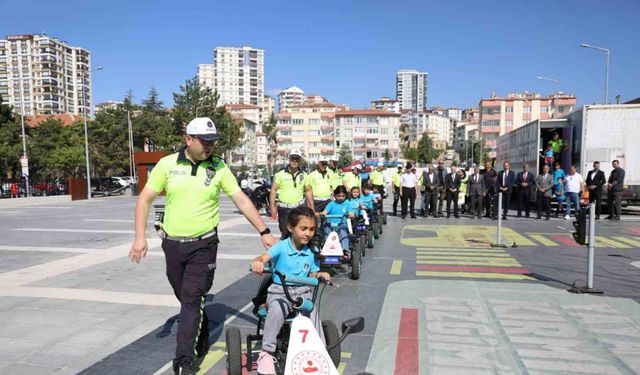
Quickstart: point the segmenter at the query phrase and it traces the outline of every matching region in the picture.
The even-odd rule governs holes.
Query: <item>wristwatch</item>
[[[270,234],[271,233],[270,228],[266,227],[268,228],[265,229],[259,233],[261,237],[262,236],[266,234]]]

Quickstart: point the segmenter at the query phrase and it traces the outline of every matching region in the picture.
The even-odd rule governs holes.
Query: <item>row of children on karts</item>
[[[332,230],[332,224],[337,226],[336,231],[340,239],[341,246],[345,255],[346,260],[350,257],[347,218],[351,219],[355,219],[363,217],[370,217],[375,211],[382,199],[382,196],[376,187],[371,187],[368,183],[362,186],[362,193],[359,186],[353,186],[349,192],[347,190],[345,186],[341,185],[336,188],[333,193],[334,200],[329,203],[322,212],[315,214],[320,217],[329,216],[321,227],[326,239]],[[334,217],[341,214],[342,218]]]

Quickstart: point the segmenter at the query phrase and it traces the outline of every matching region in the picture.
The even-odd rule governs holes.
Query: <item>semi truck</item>
[[[619,160],[621,166],[625,171],[623,202],[627,204],[640,204],[640,138],[640,104],[617,104],[613,105],[586,105],[560,119],[535,120],[498,138],[496,161],[496,168],[500,170],[504,161],[510,161],[512,171],[520,172],[524,164],[528,164],[531,171],[541,172],[545,162],[542,153],[556,132],[566,145],[557,159],[561,162],[563,170],[567,171],[571,165],[575,164],[579,173],[586,179],[588,171],[592,169],[593,162],[598,161],[607,178],[612,173],[612,160]]]

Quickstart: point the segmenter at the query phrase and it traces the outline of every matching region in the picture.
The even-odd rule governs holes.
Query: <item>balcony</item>
[[[334,130],[334,126],[332,125],[324,124],[320,126],[320,129],[326,131]]]
[[[321,154],[334,154],[334,148],[321,148]]]
[[[292,127],[291,125],[277,125],[276,128],[276,130],[281,131],[291,131]]]
[[[278,136],[276,139],[277,142],[280,143],[287,141],[290,141],[292,137],[290,136]]]
[[[331,142],[335,140],[335,136],[331,135],[322,135],[321,137],[321,141],[324,142]]]
[[[367,135],[365,134],[354,134],[353,137],[353,139],[366,139],[367,137]]]

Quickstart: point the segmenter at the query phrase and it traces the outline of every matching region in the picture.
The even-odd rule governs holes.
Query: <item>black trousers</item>
[[[314,206],[315,212],[323,212],[326,207],[331,201],[331,199],[326,199],[328,200],[314,200]]]
[[[503,217],[506,217],[510,208],[511,197],[512,195],[511,191],[505,191],[507,192],[502,192],[502,204],[503,214],[502,212]],[[496,195],[496,199],[498,198]]]
[[[425,191],[423,198],[424,200],[424,214],[427,215],[430,213],[435,216],[437,213],[437,202],[438,194],[440,193],[433,191]]]
[[[393,204],[393,214],[394,216],[397,215],[397,206],[398,202],[400,199],[400,188],[395,186],[393,186],[394,199]]]
[[[596,217],[599,217],[601,213],[602,190],[600,189],[589,190],[589,203],[593,203],[595,200],[596,204]]]
[[[543,209],[546,213],[546,218],[550,218],[551,203],[550,205],[551,198],[543,195],[538,195],[537,198],[537,218],[541,218]]]
[[[186,362],[190,363],[197,357],[207,352],[209,344],[209,334],[208,319],[204,310],[206,296],[212,285],[216,266],[217,253],[219,240],[217,235],[197,241],[181,243],[181,242],[164,239],[162,245],[166,262],[166,273],[175,295],[181,304],[177,334],[177,343],[174,362],[174,367]]]
[[[408,205],[410,206],[410,216],[415,216],[415,212],[414,210],[415,206],[416,192],[415,188],[402,187],[402,204],[401,202],[402,210],[402,217],[406,217]]]
[[[477,214],[478,218],[482,216],[484,199],[483,195],[477,194],[470,194],[470,210],[472,217]]]
[[[448,191],[446,193],[447,205],[446,203],[447,211],[447,216],[450,216],[451,212],[450,209],[451,203],[453,200],[454,212],[454,216],[458,217],[458,191],[454,192]]]
[[[622,191],[616,192],[609,191],[608,194],[608,199],[609,215],[615,218],[620,218],[621,214],[621,203]]]
[[[446,198],[446,190],[444,186],[438,186],[436,191],[438,204],[437,207],[437,213],[438,215],[442,215],[444,206],[444,202]]]
[[[489,217],[496,217],[497,215],[498,210],[497,205],[497,194],[494,192],[490,192],[485,195],[484,199],[485,215]]]
[[[524,211],[526,216],[529,217],[530,213],[530,207],[531,191],[528,187],[523,189],[521,188],[518,195],[518,216],[521,216],[522,211]]]

